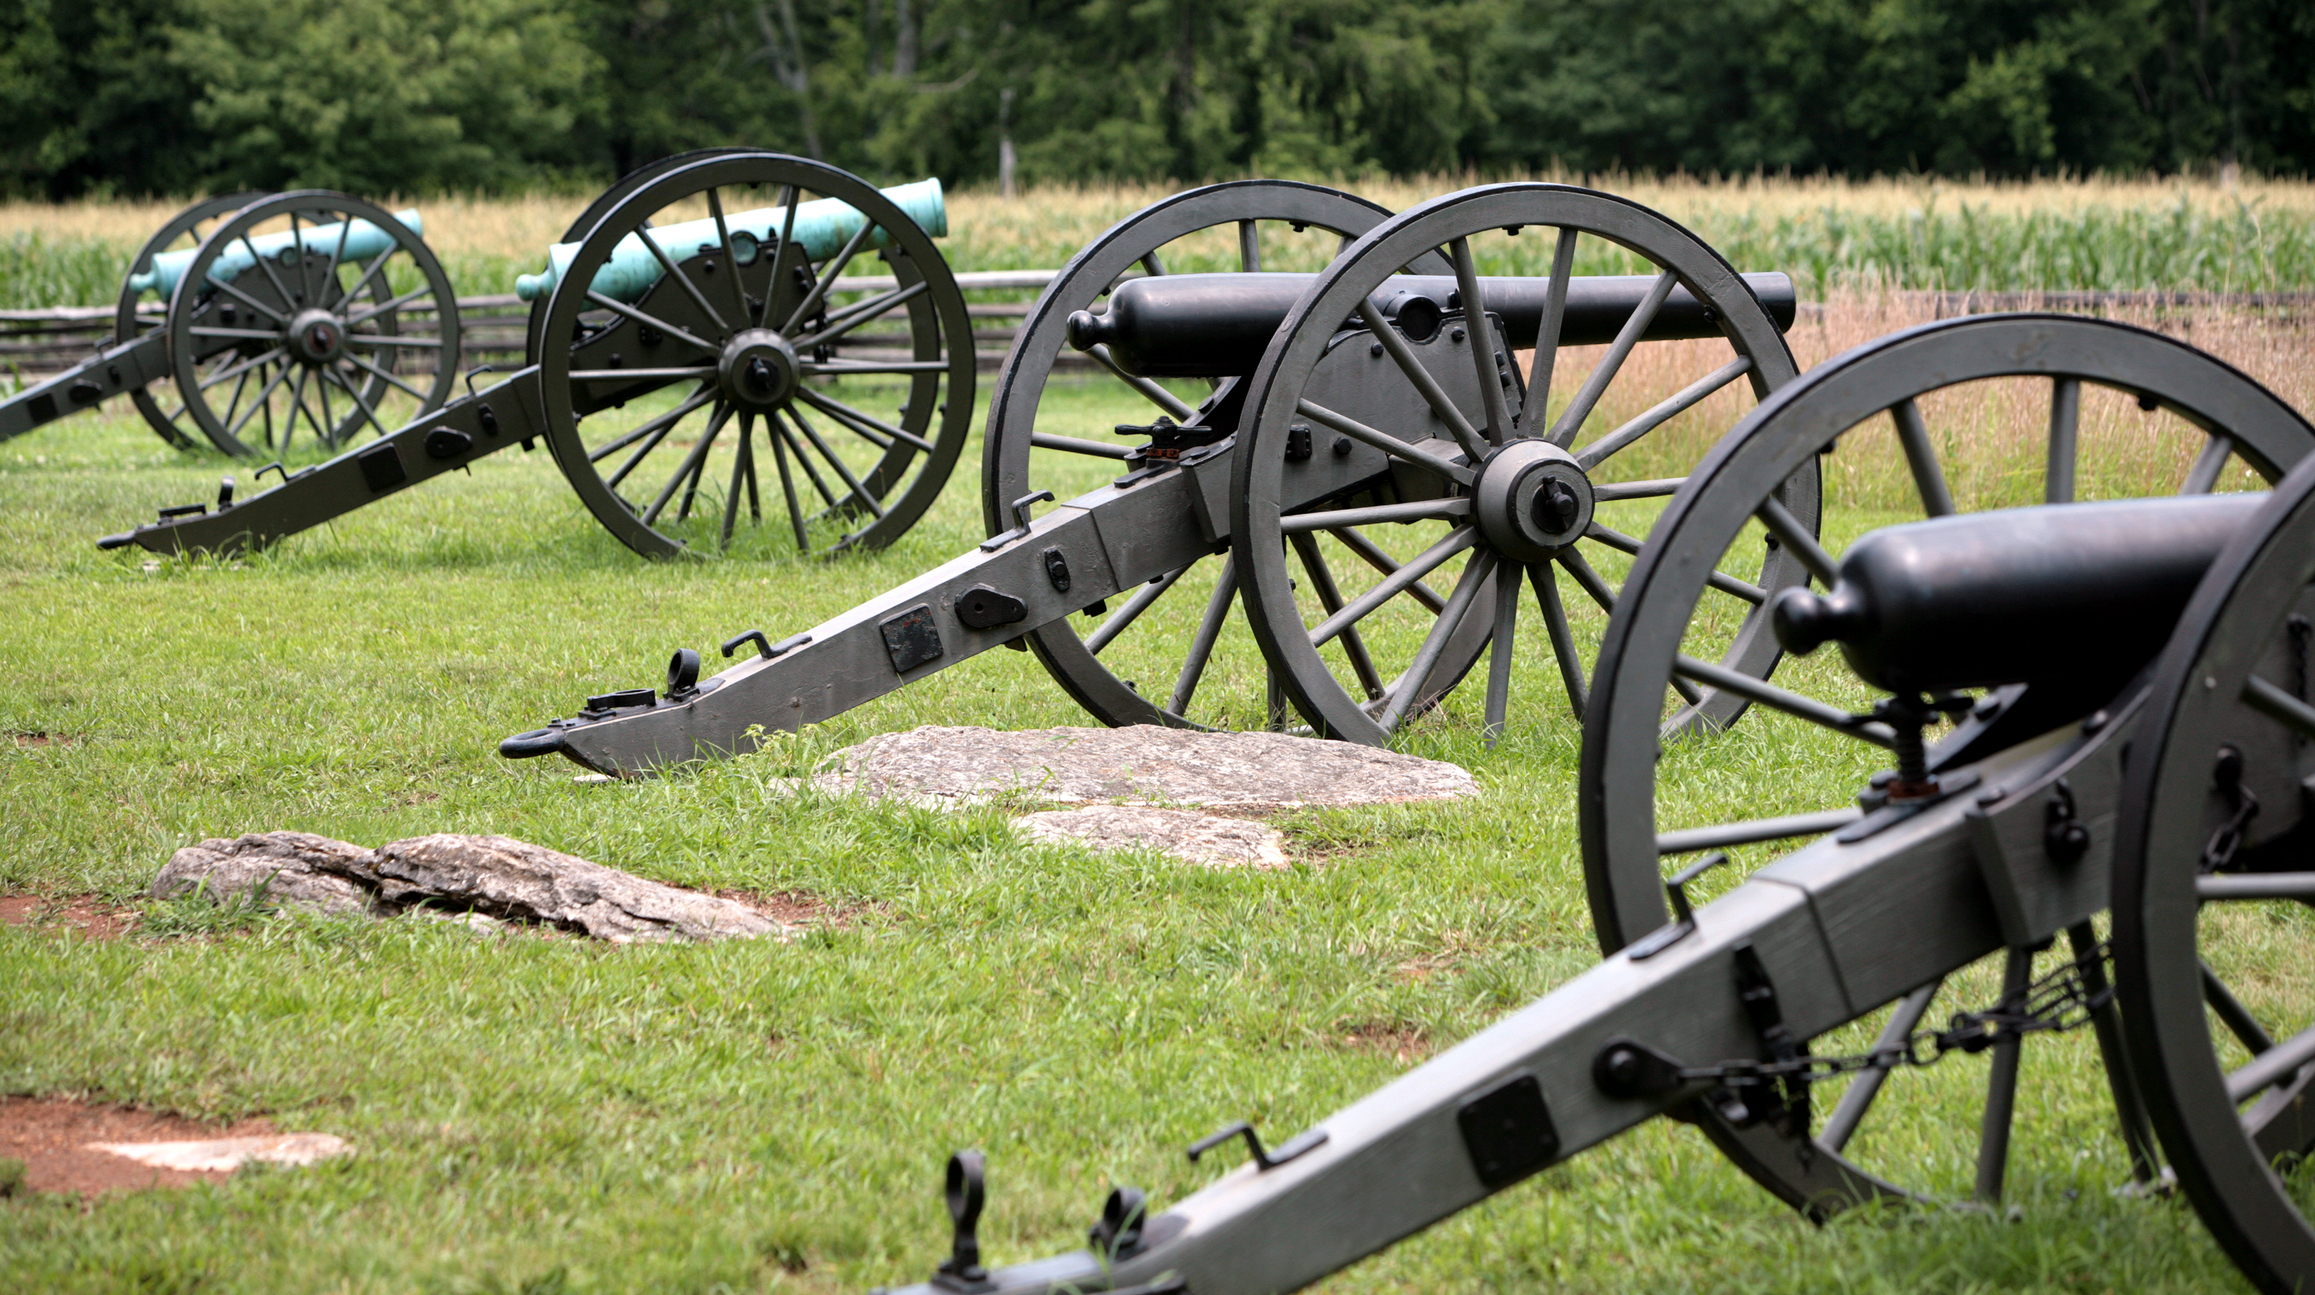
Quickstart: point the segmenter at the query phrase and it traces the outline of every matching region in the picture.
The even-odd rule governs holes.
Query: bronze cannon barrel
[[[1105,344],[1121,369],[1143,377],[1217,377],[1252,374],[1275,331],[1316,275],[1295,273],[1174,274],[1128,281],[1111,293],[1106,313],[1076,312],[1067,323],[1070,344],[1081,351]],[[1604,344],[1613,340],[1653,287],[1655,276],[1577,276],[1569,281],[1559,340],[1562,345]],[[1450,276],[1401,275],[1390,278],[1369,299],[1413,341],[1427,341],[1437,330],[1445,313],[1462,308],[1456,281]],[[1483,277],[1482,290],[1488,312],[1500,318],[1512,349],[1534,347],[1547,303],[1550,280],[1544,277]],[[1683,287],[1676,287],[1650,322],[1645,341],[1719,336],[1718,320]],[[1766,272],[1742,276],[1781,330],[1789,328],[1798,305],[1793,281],[1784,273]]]
[[[1837,585],[1825,595],[1800,587],[1780,593],[1771,608],[1778,643],[1804,655],[1826,642],[1837,642],[1852,669],[1867,683],[1892,692],[1919,693],[2037,682],[2064,682],[2068,689],[2118,689],[2160,651],[2210,563],[2267,498],[2265,492],[2152,498],[2018,508],[1934,519],[1876,530],[1855,541],[1841,558]]]

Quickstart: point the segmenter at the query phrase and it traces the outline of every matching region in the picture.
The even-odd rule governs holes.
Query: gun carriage
[[[237,457],[282,456],[300,436],[331,449],[367,427],[381,429],[437,408],[451,389],[450,366],[436,357],[458,353],[458,315],[447,278],[422,240],[418,212],[387,213],[367,202],[322,190],[273,195],[235,194],[194,203],[167,222],[133,257],[117,300],[113,338],[97,355],[0,403],[0,439],[8,439],[116,395],[128,395],[152,429],[172,446],[189,450],[200,438]],[[140,309],[155,294],[167,305],[157,322]],[[148,388],[165,378],[175,390],[167,405]]]
[[[1658,1114],[1695,1124],[1750,1176],[1813,1217],[1875,1199],[2002,1198],[2012,1152],[2026,1043],[2086,1027],[2102,1061],[2130,1174],[2152,1184],[2169,1172],[2245,1275],[2267,1291],[2304,1290],[2315,1275],[2301,1161],[2315,1140],[2304,1102],[2315,1068],[2303,956],[2285,973],[2255,927],[2301,939],[2315,881],[2305,862],[2315,723],[2305,664],[2315,585],[2315,427],[2251,379],[2180,343],[2121,325],[2055,316],[1983,316],[1924,326],[1857,348],[1773,393],[1688,475],[1633,565],[1604,636],[1586,719],[1579,789],[1585,876],[1604,963],[1270,1151],[1239,1123],[1190,1149],[1246,1136],[1253,1161],[1161,1212],[1132,1187],[1111,1192],[1085,1249],[1006,1269],[985,1267],[974,1231],[986,1191],[978,1152],[951,1157],[946,1187],[957,1234],[927,1292],[1185,1291],[1205,1295],[1293,1291]],[[1850,802],[1732,817],[1695,739],[1754,709],[1820,739],[1789,780]],[[1990,383],[1993,403],[2046,426],[2039,504],[1963,514],[1976,489],[1931,427]],[[1854,480],[1819,463],[1869,454],[1886,437],[1927,519],[1869,532],[1838,557],[1784,521],[1795,478],[1827,489]],[[2177,494],[2126,498],[2083,455],[2087,409],[2131,407],[2183,451]],[[1738,612],[1715,597],[1715,573],[1768,550],[1767,599]],[[1941,1099],[1928,1127],[1904,1087],[1917,1074],[1978,1095],[1965,1122]]]
[[[696,650],[676,652],[663,693],[641,688],[592,697],[583,713],[501,743],[510,757],[561,753],[593,769],[624,774],[741,748],[749,729],[788,730],[830,717],[994,646],[1027,645],[1068,693],[1105,724],[1283,725],[1289,705],[1319,734],[1377,743],[1448,694],[1493,644],[1484,714],[1492,733],[1508,716],[1518,612],[1531,592],[1557,667],[1544,683],[1582,711],[1581,651],[1615,596],[1609,577],[1640,542],[1609,523],[1632,500],[1635,521],[1677,487],[1694,438],[1660,444],[1650,434],[1725,391],[1704,422],[1730,418],[1796,372],[1781,335],[1796,307],[1785,275],[1741,276],[1685,229],[1631,202],[1566,185],[1498,184],[1449,195],[1393,218],[1350,196],[1305,185],[1245,181],[1174,196],[1120,223],[1071,259],[1024,321],[993,396],[984,447],[983,502],[990,538],[976,550],[822,625],[779,639],[755,630],[724,643],[725,656],[753,640],[755,656],[703,681]],[[1060,432],[1052,370],[1064,346],[1079,350],[1155,409],[1149,422],[1117,426],[1120,443]],[[1640,343],[1687,341],[1686,348],[1655,348],[1679,391],[1608,425],[1604,412]],[[1207,230],[1237,235],[1234,271],[1166,274],[1173,249]],[[1562,349],[1597,346],[1595,364],[1550,416],[1527,410],[1531,392],[1547,392]],[[1311,261],[1311,230],[1339,249],[1320,274],[1271,272],[1285,256]],[[1193,631],[1146,612],[1167,596],[1204,601]],[[1589,248],[1642,275],[1577,276],[1579,245]],[[1814,494],[1796,484],[1789,511],[1814,533]],[[1766,597],[1755,571],[1720,582],[1739,599]],[[1206,383],[1186,396],[1160,379]],[[1533,347],[1532,374],[1512,357]],[[1563,573],[1583,599],[1561,598]],[[1675,470],[1634,476],[1639,462]],[[1520,272],[1480,276],[1482,263]]]
[[[971,414],[975,364],[964,300],[932,240],[947,228],[937,180],[883,193],[840,169],[783,155],[727,148],[680,156],[629,177],[597,200],[517,290],[533,304],[525,368],[398,426],[358,413],[381,433],[377,441],[290,474],[265,493],[166,511],[159,521],[99,541],[103,546],[226,553],[262,546],[517,445],[544,443],[588,511],[627,546],[651,558],[733,547],[742,509],[759,524],[774,475],[786,526],[760,543],[817,552],[885,545],[912,525],[937,495],[964,444]],[[884,260],[890,275],[846,275],[865,255]],[[853,400],[896,400],[889,415],[856,406]],[[446,366],[434,375],[444,394],[453,377]]]

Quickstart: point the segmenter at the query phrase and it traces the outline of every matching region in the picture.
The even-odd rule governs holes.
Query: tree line
[[[2285,175],[2315,171],[2315,4],[2300,0],[1268,0],[0,0],[0,192],[53,199],[313,185],[370,193],[590,188],[639,164],[695,146],[741,142],[809,154],[881,179],[938,175],[949,183],[1196,179],[1233,175],[1575,171],[2029,174],[2244,169]]]

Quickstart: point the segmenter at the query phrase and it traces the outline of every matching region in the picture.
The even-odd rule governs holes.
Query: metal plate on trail
[[[1457,1111],[1458,1123],[1476,1174],[1489,1190],[1500,1190],[1543,1168],[1557,1156],[1560,1142],[1534,1074],[1523,1071],[1465,1100]]]
[[[919,604],[881,623],[879,627],[895,671],[902,674],[938,659],[945,653],[929,604]]]

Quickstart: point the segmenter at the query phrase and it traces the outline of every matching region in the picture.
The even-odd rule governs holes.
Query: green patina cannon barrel
[[[208,273],[212,281],[229,281],[255,264],[255,257],[275,258],[299,244],[307,251],[349,260],[364,260],[391,250],[396,245],[392,233],[366,220],[360,219],[240,239],[223,250]],[[173,293],[183,272],[196,256],[198,248],[156,254],[151,271],[131,276],[129,286],[135,292],[153,291],[165,298]],[[392,214],[414,234],[423,235],[422,220],[415,208]]]
[[[833,198],[796,205],[792,237],[815,261],[835,255],[860,230],[866,218],[852,206]],[[619,243],[593,280],[592,289],[618,301],[633,303],[664,274],[662,264],[637,234],[631,234]],[[789,217],[786,207],[768,207],[730,214],[726,220],[735,256],[743,265],[752,262],[763,244],[776,242]],[[930,236],[943,237],[948,232],[941,182],[930,180],[881,190]],[[721,238],[713,218],[650,229],[649,234],[671,261],[680,261],[700,249],[718,246]],[[547,267],[542,273],[517,277],[516,293],[524,302],[550,295],[581,245],[575,241],[550,246]],[[871,234],[867,245],[882,248],[890,235],[880,227]]]

